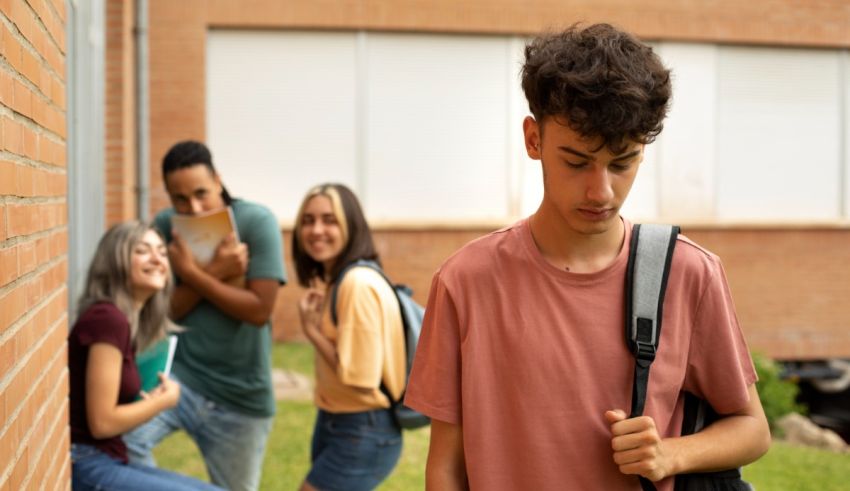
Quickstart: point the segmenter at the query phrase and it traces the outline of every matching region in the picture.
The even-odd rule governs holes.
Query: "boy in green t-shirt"
[[[180,335],[172,373],[184,388],[178,405],[125,436],[132,461],[155,466],[150,450],[172,431],[184,428],[201,450],[212,481],[231,490],[254,490],[258,487],[265,448],[275,409],[270,370],[271,335],[269,322],[279,286],[286,283],[281,236],[276,219],[268,209],[258,204],[230,197],[213,166],[210,152],[204,144],[186,140],[173,146],[163,159],[163,177],[173,208],[160,212],[153,221],[168,241],[169,258],[178,281],[171,299],[172,318],[187,329]],[[172,231],[172,217],[176,214],[196,215],[228,207],[232,209],[239,238],[227,237],[218,246],[211,262],[205,265],[197,264],[186,242]],[[232,280],[245,276],[244,287]]]

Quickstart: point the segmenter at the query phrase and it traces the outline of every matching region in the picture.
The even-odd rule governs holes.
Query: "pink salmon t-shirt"
[[[581,274],[558,270],[542,257],[531,236],[527,218],[472,242],[448,259],[434,276],[405,403],[435,419],[463,426],[463,441],[469,483],[472,490],[641,490],[637,477],[621,474],[612,457],[610,429],[603,415],[607,409],[630,409],[634,360],[624,341],[624,283],[631,227],[627,221],[624,246],[612,264],[597,273]],[[675,251],[666,293],[659,348],[650,373],[645,414],[654,418],[661,437],[679,436],[683,411],[683,390],[707,399],[720,414],[743,409],[749,401],[748,388],[757,379],[736,315],[724,272],[718,257],[680,235]],[[673,490],[673,478],[656,483],[659,491]]]

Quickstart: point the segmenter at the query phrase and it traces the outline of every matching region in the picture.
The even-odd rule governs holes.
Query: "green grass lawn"
[[[776,442],[762,459],[744,469],[744,477],[760,491],[834,491],[850,489],[850,456]],[[267,449],[260,489],[269,491],[297,489],[309,468],[309,447],[316,410],[310,401],[280,401],[277,405],[277,413]],[[402,491],[424,489],[424,470],[428,446],[429,428],[404,432],[404,447],[401,460],[392,475],[379,489],[383,491]],[[201,457],[191,440],[181,432],[171,436],[158,446],[154,454],[162,467],[201,478],[207,478]],[[273,366],[294,370],[312,377],[313,350],[308,344],[287,344],[274,346]]]

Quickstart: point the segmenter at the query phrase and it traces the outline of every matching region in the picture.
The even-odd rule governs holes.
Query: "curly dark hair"
[[[602,139],[600,148],[607,147],[614,153],[621,153],[630,142],[649,144],[661,132],[671,96],[670,72],[651,48],[633,36],[608,24],[596,24],[583,28],[576,24],[562,32],[541,35],[525,47],[525,63],[522,68],[522,87],[534,117],[541,124],[546,116],[555,118],[583,136]]]
[[[163,177],[175,171],[197,165],[205,165],[212,175],[216,174],[212,159],[211,153],[207,146],[200,142],[192,140],[186,140],[177,143],[172,146],[163,158],[162,165],[162,173]],[[221,196],[224,202],[228,206],[232,204],[233,199],[223,184]]]

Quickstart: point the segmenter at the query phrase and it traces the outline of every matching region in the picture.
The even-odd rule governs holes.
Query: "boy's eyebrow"
[[[568,146],[561,146],[557,148],[561,151],[575,155],[584,159],[590,160],[592,161],[596,159],[591,156],[578,151]]]
[[[198,186],[198,187],[190,189],[188,193],[187,194],[174,192],[174,193],[169,192],[168,194],[173,197],[187,197],[187,196],[196,194],[200,191],[207,191],[207,188],[203,186]]]
[[[595,159],[593,156],[583,153],[568,146],[562,146],[558,148],[564,152],[572,154],[587,160],[594,161]],[[611,161],[620,161],[629,159],[639,154],[641,149],[637,149],[630,152],[614,157]]]
[[[613,159],[611,160],[614,161],[619,161],[626,160],[638,155],[640,153],[640,149],[636,149],[631,152],[617,156]]]

